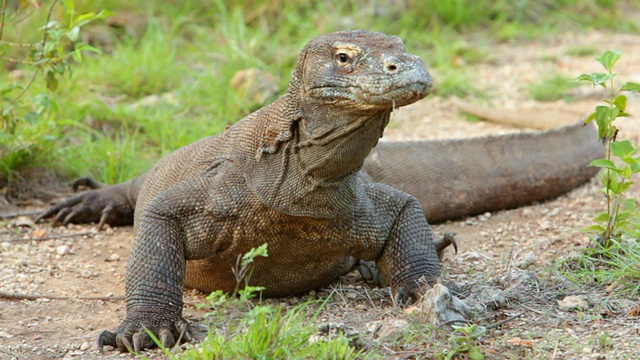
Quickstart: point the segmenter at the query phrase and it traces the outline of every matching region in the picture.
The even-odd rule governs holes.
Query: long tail
[[[593,124],[584,127],[582,122],[542,132],[532,132],[454,140],[417,141],[405,142],[381,142],[372,152],[365,162],[363,170],[372,180],[393,186],[415,196],[421,203],[428,219],[433,223],[475,214],[527,205],[533,202],[558,196],[586,182],[596,174],[598,169],[587,165],[594,159],[602,156],[603,151]]]

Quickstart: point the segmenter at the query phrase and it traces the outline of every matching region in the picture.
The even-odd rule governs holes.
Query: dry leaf
[[[533,348],[535,344],[533,341],[529,340],[524,340],[518,337],[514,337],[514,338],[507,340],[507,343],[514,346],[520,346],[529,348]]]
[[[403,310],[407,314],[413,314],[414,312],[418,312],[418,314],[421,310],[417,307],[415,306],[411,306]]]
[[[31,235],[33,236],[31,237],[39,238],[44,236],[45,234],[46,236],[46,230],[41,228],[38,228],[33,231]]]

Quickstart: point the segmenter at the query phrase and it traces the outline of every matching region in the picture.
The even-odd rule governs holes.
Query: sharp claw
[[[80,186],[84,186],[91,189],[98,189],[102,187],[102,184],[99,183],[92,178],[88,177],[83,177],[74,181],[72,185],[73,191],[77,191]]]
[[[62,222],[62,224],[66,226],[66,225],[70,223],[80,211],[77,209],[73,209],[72,211],[67,214]]]
[[[370,282],[377,287],[387,287],[387,283],[381,273],[376,266],[375,262],[369,261],[360,261],[359,270],[362,277],[366,280]]]
[[[148,333],[144,332],[139,332],[135,334],[134,334],[132,338],[134,350],[135,350],[135,353],[140,353],[146,349],[149,348],[153,347],[155,344],[151,337],[150,337]]]
[[[116,342],[117,346],[120,351],[124,351],[126,350],[131,353],[135,352],[134,351],[134,348],[129,340],[124,333],[121,333],[116,336]]]
[[[394,304],[401,306],[404,302],[405,296],[406,296],[405,291],[405,289],[401,287],[396,290],[394,294]]]
[[[97,346],[99,350],[100,353],[103,353],[103,349],[104,345],[108,345],[114,347],[116,347],[116,338],[114,333],[104,330],[106,331],[101,332],[97,340]]]
[[[159,333],[159,339],[161,344],[166,348],[172,348],[176,343],[175,339],[171,331],[170,330],[165,328],[166,329],[161,329]]]
[[[68,214],[72,212],[72,209],[68,207],[64,207],[59,210],[57,214],[54,218],[52,224],[52,226],[56,226],[61,224],[61,219],[64,219]]]
[[[39,216],[35,219],[35,223],[38,223],[44,219],[45,219],[51,216],[53,212],[50,210],[49,210]]]
[[[443,254],[444,256],[444,251],[449,245],[453,245],[455,255],[458,251],[457,244],[455,238],[455,234],[451,232],[448,232],[444,234],[444,235],[439,241],[435,242],[436,249],[438,256],[438,257],[442,262]]]
[[[179,321],[176,325],[177,330],[180,335],[179,340],[180,342],[180,339],[185,341],[186,342],[190,342],[193,340],[193,336],[189,325],[186,321]]]
[[[104,345],[112,346],[122,352],[129,352],[137,355],[146,350],[160,345],[167,350],[184,341],[192,341],[193,337],[188,322],[181,317],[172,322],[164,322],[155,326],[151,330],[141,323],[145,319],[137,318],[134,320],[125,320],[115,332],[103,331],[98,337],[97,341],[98,349],[102,352]],[[157,336],[158,344],[154,339],[149,331],[153,331]]]
[[[107,205],[102,211],[100,219],[98,225],[98,231],[102,231],[104,226],[107,222],[108,220],[111,216],[113,211],[113,206],[111,205]]]
[[[448,232],[444,234],[444,238],[448,240],[451,245],[453,245],[455,255],[458,251],[457,243],[455,239],[455,234],[451,232]]]
[[[373,275],[371,270],[368,265],[368,264],[364,263],[366,262],[360,261],[359,267],[359,271],[362,277],[366,280],[370,281],[373,279]]]

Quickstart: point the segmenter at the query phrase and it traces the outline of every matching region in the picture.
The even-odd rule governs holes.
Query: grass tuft
[[[530,96],[537,101],[554,101],[563,99],[566,100],[571,100],[567,92],[578,85],[568,76],[556,73],[557,74],[549,74],[544,76],[538,80],[533,82],[528,85],[527,90]]]
[[[608,287],[612,293],[633,298],[640,294],[640,243],[637,238],[622,240],[611,238],[608,248],[596,242],[594,247],[585,249],[580,256],[561,261],[559,265],[565,270],[564,275],[569,279],[578,283],[601,287]]]

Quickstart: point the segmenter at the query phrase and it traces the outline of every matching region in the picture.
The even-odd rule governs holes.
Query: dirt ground
[[[604,199],[596,193],[598,186],[595,180],[556,199],[513,210],[491,213],[433,226],[437,233],[456,232],[459,254],[447,253],[444,279],[479,286],[478,279],[488,283],[515,273],[547,279],[536,289],[519,294],[521,302],[509,301],[481,313],[476,321],[491,328],[480,340],[480,347],[486,358],[505,359],[529,358],[550,359],[634,359],[640,357],[640,300],[610,298],[606,288],[578,289],[546,269],[557,260],[572,254],[588,245],[590,239],[580,229],[591,223],[594,214],[604,209]],[[124,275],[132,238],[132,227],[120,227],[98,232],[93,225],[74,225],[64,228],[52,228],[47,224],[34,224],[29,216],[0,220],[0,293],[44,296],[50,299],[0,299],[0,359],[112,359],[133,357],[108,350],[103,356],[98,354],[95,341],[100,331],[117,327],[125,315]],[[593,59],[607,49],[623,49],[623,56],[616,68],[623,80],[640,82],[640,38],[636,36],[595,32],[568,33],[538,41],[498,45],[490,55],[492,61],[476,66],[475,85],[487,91],[491,104],[502,111],[515,111],[522,107],[563,109],[589,113],[604,95],[586,85],[572,90],[573,101],[538,104],[528,98],[525,86],[548,73],[561,72],[571,76],[601,70]],[[483,122],[470,122],[452,106],[450,101],[434,96],[395,114],[385,140],[449,138],[497,134],[520,130]],[[332,286],[337,290],[319,320],[323,322],[347,324],[366,341],[381,342],[380,335],[369,329],[372,323],[384,324],[407,316],[402,310],[394,309],[385,295],[363,282],[355,275],[349,275]],[[640,97],[629,98],[628,111],[636,115],[621,122],[622,137],[640,140]],[[424,357],[431,352],[426,348],[404,349],[387,347],[388,357],[407,359]],[[587,303],[585,311],[572,311],[560,307],[557,302],[568,295],[580,296]],[[1,214],[42,210],[48,205],[35,200],[2,209]],[[204,312],[187,304],[184,316],[202,330]],[[567,51],[577,45],[598,48],[596,54],[581,57],[567,55]],[[185,299],[188,304],[204,302],[204,295],[187,290]],[[275,300],[289,305],[308,297]],[[638,198],[640,187],[635,185],[631,195]],[[332,289],[324,289],[314,295],[320,298]],[[437,337],[446,342],[447,332],[443,330]],[[511,319],[500,326],[490,326],[503,319]],[[151,358],[162,357],[158,352],[149,352]],[[552,289],[547,283],[564,285]]]

